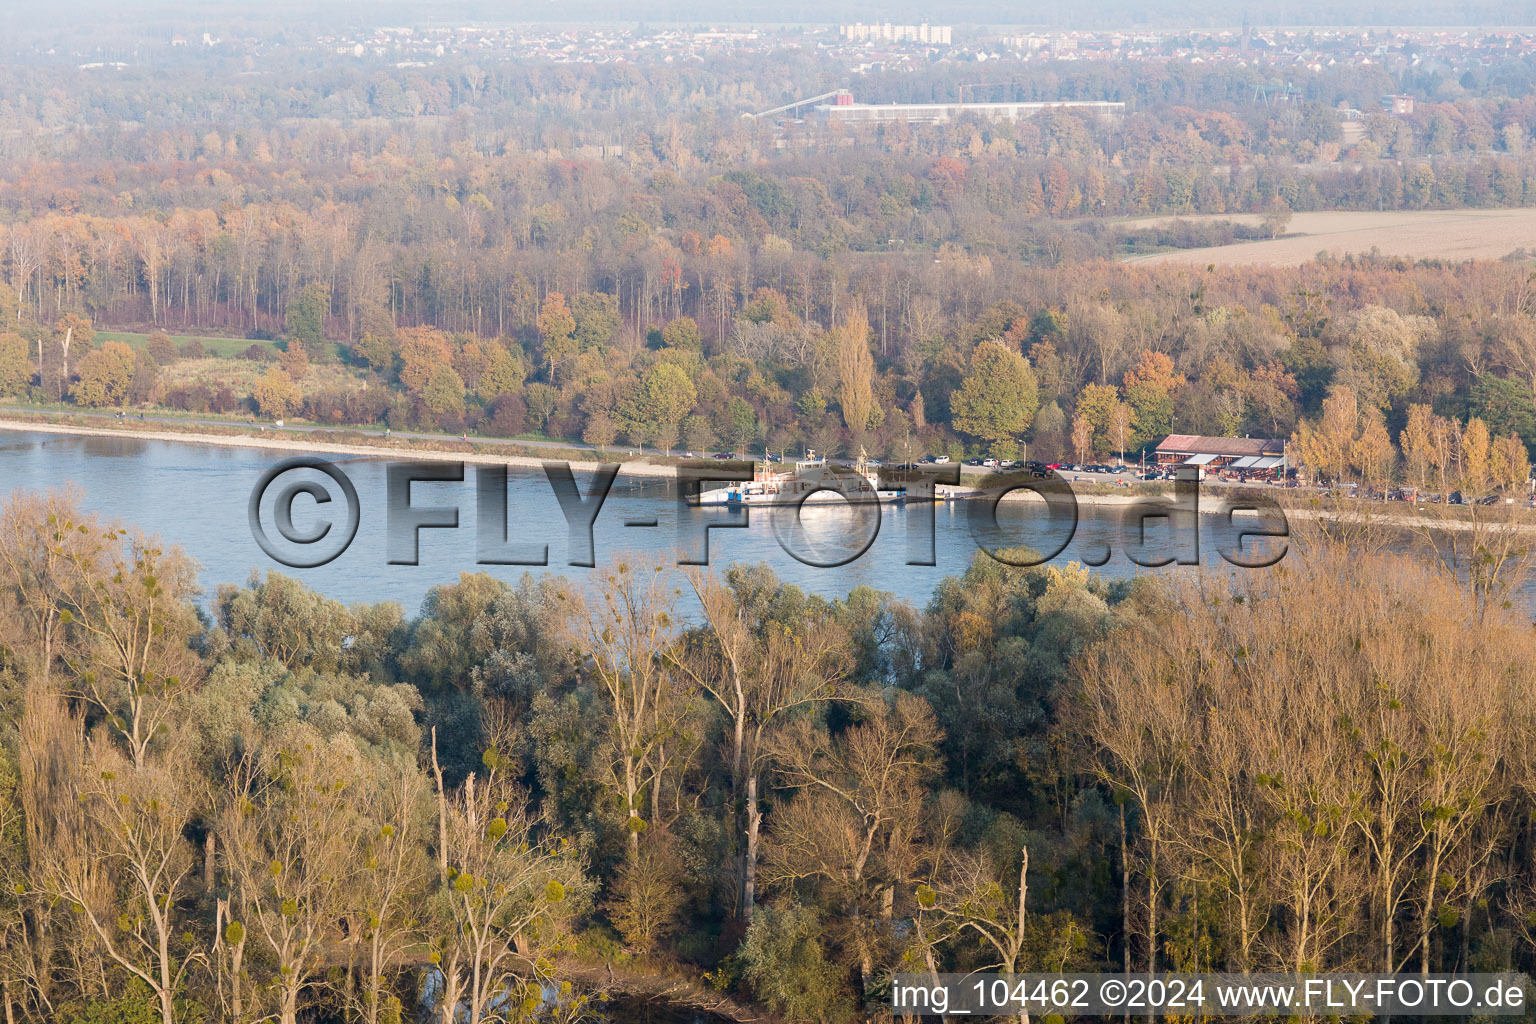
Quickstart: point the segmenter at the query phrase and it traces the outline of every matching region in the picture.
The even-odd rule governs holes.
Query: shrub
[[[211,411],[214,396],[210,388],[204,384],[185,385],[167,390],[163,398],[163,404],[167,407],[178,411],[199,412]]]
[[[238,408],[240,403],[238,398],[229,386],[225,385],[218,388],[210,402],[210,411],[217,413],[229,413],[234,411]]]
[[[765,906],[757,909],[738,954],[743,967],[743,976],[757,996],[775,1010],[794,1020],[829,1020],[849,1017],[851,1009],[850,994],[839,970],[828,958],[820,937],[820,925],[813,911],[797,904],[791,904],[781,909]]]
[[[164,366],[173,363],[178,357],[177,349],[169,335],[163,332],[157,331],[149,336],[146,343],[145,350],[158,366]]]
[[[526,407],[521,396],[514,394],[504,394],[495,399],[491,406],[491,414],[485,432],[494,436],[507,437],[515,437],[525,432],[527,428],[527,416]]]

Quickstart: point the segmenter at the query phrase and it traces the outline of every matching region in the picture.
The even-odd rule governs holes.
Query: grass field
[[[1536,251],[1536,209],[1364,212],[1311,212],[1294,215],[1283,238],[1133,257],[1126,262],[1155,264],[1296,266],[1310,261],[1324,250],[1336,257],[1366,253],[1375,248],[1384,256],[1460,260],[1501,258],[1520,248]],[[1194,222],[1216,220],[1258,223],[1259,217],[1242,215],[1215,215],[1185,218]],[[1123,222],[1128,226],[1152,226],[1171,217]]]
[[[243,352],[252,345],[275,348],[275,344],[270,341],[253,341],[248,339],[222,338],[202,336],[170,335],[173,342],[179,347],[190,341],[196,340],[201,343],[208,355],[229,358]],[[121,341],[136,349],[140,349],[144,347],[150,334],[145,333],[113,331],[98,331],[96,335],[98,343],[109,341]]]

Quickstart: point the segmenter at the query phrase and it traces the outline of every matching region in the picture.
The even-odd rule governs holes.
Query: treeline
[[[1394,156],[1500,145],[1499,130],[1510,122],[1535,132],[1530,96],[1536,73],[1531,57],[1495,54],[1457,74],[1447,61],[1396,51],[1360,66],[1352,43],[1325,39],[1315,45],[1336,51],[1311,68],[1161,60],[1015,61],[1000,53],[987,62],[947,61],[911,68],[850,72],[841,60],[797,45],[742,55],[699,54],[699,59],[672,63],[658,59],[589,64],[449,56],[421,66],[398,66],[391,61],[319,61],[279,49],[257,57],[161,53],[160,60],[113,70],[16,64],[0,78],[0,152],[13,159],[58,158],[125,164],[164,161],[168,151],[193,159],[206,132],[240,136],[243,155],[281,154],[294,139],[312,160],[349,135],[373,153],[388,140],[452,133],[484,151],[560,149],[633,140],[636,127],[651,137],[680,133],[700,141],[693,154],[707,160],[716,141],[763,137],[737,121],[740,112],[766,109],[843,84],[862,102],[952,102],[963,92],[982,100],[1106,100],[1127,102],[1144,127],[1214,115],[1240,127],[1255,156],[1296,157],[1296,144],[1339,138],[1331,110],[1341,105],[1372,114],[1386,93],[1412,92],[1422,105],[1405,123],[1417,138]]]
[[[1387,443],[1386,481],[1395,473],[1393,453],[1416,405],[1445,420],[1481,420],[1493,440],[1516,437],[1529,455],[1536,444],[1536,313],[1526,270],[1518,261],[1441,265],[1368,257],[1290,268],[1187,269],[1099,263],[1031,269],[942,248],[938,260],[868,259],[853,264],[777,252],[772,236],[753,254],[719,236],[684,240],[672,284],[648,298],[643,268],[614,292],[560,284],[514,276],[505,336],[402,326],[382,302],[357,304],[317,283],[297,288],[284,309],[283,344],[250,346],[251,363],[208,362],[201,348],[158,335],[142,348],[95,344],[91,322],[73,314],[38,322],[30,305],[0,285],[0,302],[24,310],[13,331],[0,333],[0,394],[107,408],[156,403],[184,410],[299,415],[324,425],[385,425],[504,436],[532,435],[701,451],[813,448],[898,458],[941,450],[953,455],[1030,453],[1081,460],[1137,451],[1169,432],[1290,437],[1303,420],[1319,423],[1329,394],[1347,388],[1355,419],[1333,450],[1360,473],[1354,442],[1374,423],[1363,458]],[[1338,458],[1304,456],[1315,468],[1340,466]]]
[[[470,576],[432,591],[415,619],[390,603],[345,608],[276,573],[217,590],[205,615],[185,556],[81,514],[66,498],[15,495],[0,515],[0,702],[6,728],[0,750],[0,997],[15,1020],[203,1020],[582,1020],[601,1007],[560,980],[580,962],[674,970],[798,1020],[853,1021],[898,970],[1530,970],[1533,644],[1526,609],[1481,602],[1453,576],[1404,556],[1358,555],[1315,535],[1279,569],[1230,578],[1107,582],[1075,567],[1016,569],[983,557],[918,610],[862,588],[835,602],[808,596],[759,567],[685,576],[642,560],[623,561],[583,584]]]

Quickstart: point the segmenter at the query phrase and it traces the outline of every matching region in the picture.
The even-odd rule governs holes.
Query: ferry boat
[[[755,470],[753,479],[705,489],[689,499],[690,504],[701,506],[810,505],[841,502],[894,504],[905,500],[904,489],[880,489],[877,475],[866,464],[864,453],[853,467],[831,465],[812,450],[807,450],[805,457],[795,462],[792,469],[777,471],[766,460]]]

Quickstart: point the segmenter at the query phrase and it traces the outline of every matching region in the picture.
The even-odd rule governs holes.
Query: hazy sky
[[[1014,0],[738,0],[726,4],[711,0],[326,0],[322,2],[227,0],[5,0],[0,3],[0,23],[22,32],[52,27],[76,29],[95,23],[105,30],[168,21],[215,25],[235,19],[299,26],[321,24],[418,24],[427,20],[568,21],[638,21],[822,23],[849,20],[971,24],[1140,25],[1206,27],[1240,23],[1245,15],[1255,24],[1403,25],[1408,24],[1516,25],[1536,23],[1536,4],[1529,0],[1363,0],[1344,4],[1333,0],[1031,0],[1025,4]]]

